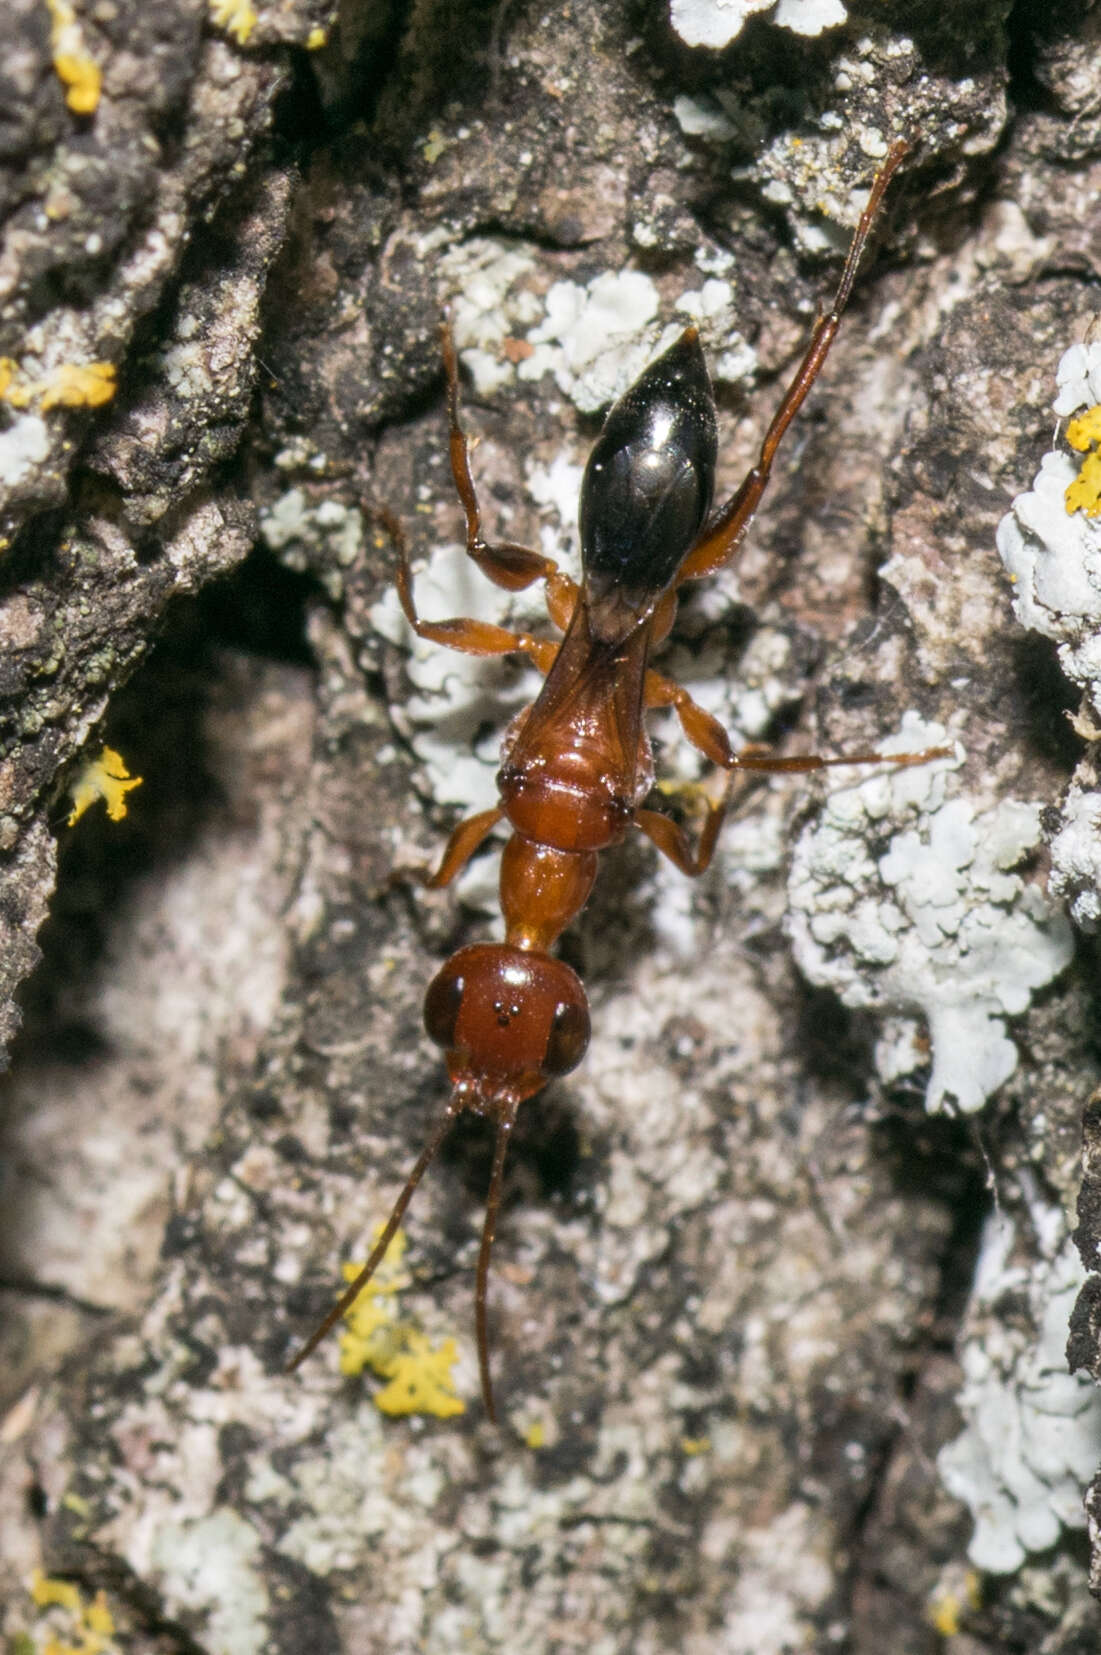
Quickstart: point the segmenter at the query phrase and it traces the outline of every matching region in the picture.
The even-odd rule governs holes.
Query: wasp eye
[[[430,1039],[439,1046],[447,1048],[454,1046],[457,1022],[466,985],[463,975],[453,969],[454,961],[450,961],[433,979],[427,991],[424,1006],[424,1024]]]
[[[541,1068],[548,1075],[565,1074],[577,1066],[584,1056],[590,1039],[590,1019],[585,1005],[570,1001],[560,1001],[556,1007]]]

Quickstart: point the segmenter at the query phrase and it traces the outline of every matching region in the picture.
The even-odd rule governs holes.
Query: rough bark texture
[[[486,882],[427,896],[390,871],[428,862],[466,797],[471,745],[487,778],[505,714],[530,693],[510,664],[493,663],[451,724],[450,677],[430,692],[387,635],[393,550],[363,502],[385,501],[423,553],[458,544],[460,517],[448,476],[437,324],[448,302],[475,382],[466,399],[478,483],[491,532],[564,555],[573,527],[557,514],[596,431],[601,388],[546,321],[609,292],[655,298],[629,341],[644,357],[688,293],[718,373],[721,491],[737,486],[836,269],[886,136],[915,141],[840,337],[737,564],[685,604],[670,660],[748,738],[831,752],[877,745],[910,709],[964,744],[947,786],[981,822],[1008,800],[1057,806],[1082,751],[1051,646],[1019,628],[994,547],[995,526],[1052,442],[1054,365],[1089,323],[1101,267],[1101,73],[1091,4],[853,5],[843,26],[799,37],[758,16],[724,52],[685,48],[659,2],[348,4],[336,20],[304,0],[279,0],[232,39],[192,0],[144,0],[78,14],[104,88],[94,113],[73,114],[53,64],[46,8],[12,4],[0,134],[0,348],[27,394],[0,406],[0,856],[0,1033],[5,1043],[0,1471],[0,1627],[22,1654],[45,1646],[48,1620],[27,1594],[33,1568],[105,1592],[119,1648],[157,1652],[555,1650],[933,1655],[948,1631],[967,1655],[1095,1650],[1085,1534],[1072,1523],[1037,1551],[1006,1518],[1023,1561],[984,1574],[966,1561],[973,1516],[938,1475],[937,1453],[960,1436],[968,1351],[1011,1367],[1036,1347],[1079,1185],[1082,1112],[1100,1078],[1094,943],[1009,1023],[1018,1061],[981,1116],[925,1115],[926,1043],[907,1066],[874,1057],[890,1018],[913,1019],[906,994],[837,997],[798,975],[786,933],[790,848],[819,819],[824,789],[788,783],[752,793],[708,876],[691,886],[632,841],[607,858],[591,905],[563,948],[590,988],[595,1037],[584,1067],[523,1110],[497,1243],[492,1316],[501,1431],[483,1421],[472,1345],[472,1268],[491,1145],[477,1122],[459,1131],[412,1207],[402,1315],[460,1343],[460,1419],[384,1419],[367,1378],[339,1378],[334,1343],[291,1379],[280,1370],[384,1215],[446,1094],[441,1064],[420,1031],[422,991],[446,954],[494,926]],[[106,739],[144,779],[125,822],[61,826],[74,767]],[[71,362],[116,364],[119,389],[105,407],[53,406],[39,388]],[[1101,1317],[1092,1276],[1074,1313],[1071,1360],[1101,1379]],[[1101,1242],[1096,1105],[1077,1238],[1088,1269]],[[999,1207],[1002,1275],[971,1283]],[[1017,894],[1044,889],[1040,844],[1013,872]],[[488,616],[500,594],[471,581],[468,603]],[[873,862],[889,842],[889,815],[867,840]],[[629,271],[650,287],[600,287]]]

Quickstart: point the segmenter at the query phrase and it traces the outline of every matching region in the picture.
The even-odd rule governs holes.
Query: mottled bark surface
[[[448,473],[437,324],[449,302],[464,357],[475,470],[490,530],[568,558],[578,477],[612,375],[636,372],[665,325],[698,316],[720,401],[720,490],[736,487],[830,284],[887,138],[915,141],[837,344],[737,564],[686,601],[666,662],[746,739],[832,752],[878,745],[910,711],[963,745],[933,802],[983,841],[1015,804],[1054,811],[1084,750],[1050,644],[1021,630],[993,541],[998,522],[1052,443],[1055,363],[1090,323],[1101,266],[1101,96],[1096,15],[1087,4],[851,7],[845,24],[808,37],[758,16],[724,52],[687,49],[658,2],[358,5],[333,18],[301,0],[261,8],[240,40],[183,0],[77,14],[104,87],[95,112],[73,115],[51,59],[49,12],[25,0],[11,10],[1,150],[0,349],[24,394],[0,404],[0,1030],[6,1042],[0,1259],[0,1627],[22,1655],[49,1635],[27,1589],[34,1567],[106,1594],[117,1648],[188,1653],[569,1650],[933,1655],[948,1632],[967,1655],[1095,1650],[1099,1631],[1079,1510],[1047,1532],[986,1467],[950,1494],[936,1456],[968,1431],[1029,1432],[1048,1307],[1067,1332],[1079,1278],[1068,1263],[1086,1105],[1097,1083],[1095,942],[993,1021],[1016,1066],[979,1115],[925,1114],[932,1051],[920,996],[827,937],[820,862],[801,922],[786,877],[830,790],[793,781],[751,791],[707,876],[691,886],[634,839],[606,858],[592,903],[562,948],[590,989],[595,1037],[584,1066],[522,1111],[497,1243],[491,1315],[502,1430],[483,1420],[472,1340],[473,1262],[492,1145],[477,1122],[459,1130],[410,1211],[402,1317],[459,1344],[460,1418],[384,1419],[372,1379],[339,1377],[335,1340],[291,1379],[280,1371],[382,1219],[446,1094],[442,1067],[420,1030],[423,988],[452,948],[493,933],[492,862],[458,891],[427,894],[389,874],[428,862],[462,809],[479,808],[504,721],[531,691],[513,664],[423,666],[393,643],[392,548],[363,504],[381,500],[406,523],[417,554],[451,548],[418,589],[426,612],[500,615],[499,594],[473,578],[457,595],[460,517]],[[144,779],[125,822],[64,824],[73,772],[107,740]],[[983,887],[999,914],[1025,904],[1053,948],[1041,831]],[[895,795],[861,807],[862,895],[919,821]],[[40,388],[71,362],[116,364],[119,388],[104,407],[52,406]],[[1080,1415],[1069,1442],[1032,1469],[1055,1508],[1097,1472]],[[1088,1269],[1100,1240],[1095,1109],[1077,1241]],[[1073,1360],[1101,1375],[1095,1276],[1073,1315]],[[977,1505],[993,1504],[984,1565],[968,1560]],[[676,727],[659,725],[659,775],[678,762]],[[824,949],[808,984],[787,934]]]

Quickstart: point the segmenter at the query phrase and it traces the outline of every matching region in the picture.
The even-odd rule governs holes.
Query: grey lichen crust
[[[993,0],[966,8],[676,6],[673,23],[743,14],[724,51],[688,45],[654,5],[342,7],[338,23],[312,2],[73,8],[80,48],[101,74],[97,108],[73,111],[46,9],[19,0],[3,72],[18,78],[0,261],[0,450],[10,543],[1,554],[0,972],[25,980],[49,897],[70,761],[107,739],[155,757],[131,803],[132,863],[121,871],[75,829],[6,1096],[3,1270],[0,1633],[21,1654],[82,1640],[100,1589],[115,1650],[348,1655],[513,1650],[933,1655],[957,1634],[971,1655],[1073,1655],[1092,1634],[1075,1497],[1096,1469],[1096,1395],[1061,1366],[1060,1331],[1082,1276],[1068,1244],[1083,1107],[1098,1075],[1092,973],[1045,888],[1044,839],[1078,753],[1045,639],[1025,640],[992,550],[997,523],[1051,441],[1046,372],[1084,320],[1101,215],[1090,32]],[[386,1416],[384,1383],[329,1342],[293,1377],[282,1369],[384,1217],[448,1092],[443,1066],[420,1032],[423,989],[448,953],[499,928],[492,856],[477,859],[458,891],[425,892],[415,880],[458,817],[491,802],[500,734],[534,688],[518,667],[412,644],[394,601],[383,501],[411,534],[422,609],[546,626],[538,591],[507,598],[472,570],[447,465],[437,329],[450,306],[486,529],[572,564],[578,483],[601,408],[688,319],[699,326],[720,399],[720,493],[738,485],[832,281],[877,163],[900,132],[913,140],[828,366],[779,457],[771,495],[729,572],[689,593],[661,662],[742,741],[833,753],[946,745],[952,757],[745,788],[706,879],[689,883],[633,839],[606,857],[591,905],[563,946],[591,993],[594,1037],[584,1066],[522,1110],[496,1245],[489,1321],[502,1430],[481,1414],[471,1312],[488,1143],[474,1122],[458,1134],[410,1208],[396,1317],[410,1348],[448,1348],[461,1415]],[[709,777],[669,719],[654,719],[661,807],[692,818]],[[59,371],[99,364],[100,405],[55,403]],[[1101,1375],[1092,1285],[1075,1312],[1075,1359]],[[1092,779],[1077,782],[1077,897],[1087,900]],[[1096,1263],[1096,1178],[1083,1194],[1078,1248]],[[258,550],[201,612],[170,604],[223,577]],[[35,1568],[79,1595],[49,1606]]]
[[[47,8],[21,1],[10,12],[7,57],[18,121],[0,179],[7,207],[0,261],[0,669],[0,893],[16,934],[0,960],[0,1049],[5,1053],[19,1022],[12,996],[38,956],[34,939],[53,880],[53,855],[28,854],[56,804],[60,779],[98,728],[111,694],[144,656],[169,603],[232,568],[248,551],[253,515],[235,488],[211,487],[211,468],[239,443],[255,378],[260,292],[285,230],[289,182],[285,172],[249,165],[286,72],[270,61],[246,61],[222,36],[203,36],[204,7],[178,1],[117,7],[102,25],[85,18],[81,48],[100,81],[94,109],[76,116],[65,105],[65,83],[52,61]],[[179,281],[196,228],[210,220],[224,237],[220,281],[231,286],[231,303],[206,276]],[[78,377],[91,363],[112,377],[125,366],[126,394],[102,405]],[[161,306],[160,360],[138,341],[140,329]],[[188,132],[183,145],[166,137],[176,123]]]

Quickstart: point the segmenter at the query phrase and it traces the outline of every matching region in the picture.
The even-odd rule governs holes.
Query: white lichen
[[[1066,675],[1086,692],[1096,713],[1101,714],[1101,522],[1067,512],[1065,495],[1077,476],[1077,464],[1066,452],[1045,453],[1031,491],[1018,496],[997,530],[997,547],[1014,586],[1013,610],[1021,624],[1056,641],[1060,662]]]
[[[772,22],[795,33],[812,36],[844,22],[848,13],[840,0],[716,0],[670,0],[670,19],[674,29],[688,45],[721,49],[736,39],[749,17],[757,13],[768,12]]]
[[[583,412],[595,412],[606,406],[636,379],[656,351],[671,343],[679,331],[674,325],[663,331],[657,319],[660,297],[654,282],[643,272],[628,270],[600,274],[583,287],[571,281],[557,281],[547,293],[545,318],[526,335],[535,351],[517,368],[520,379],[537,379],[549,371],[565,395]]]
[[[1084,1475],[1101,1459],[1101,1397],[1088,1377],[1068,1374],[1065,1353],[1067,1324],[1086,1275],[1059,1211],[1046,1239],[1058,1238],[1052,1255],[1027,1269],[1011,1263],[1015,1237],[1012,1222],[1003,1214],[993,1214],[987,1223],[969,1311],[971,1331],[960,1353],[965,1379],[956,1403],[966,1422],[963,1432],[938,1455],[938,1470],[947,1489],[970,1508],[976,1523],[968,1554],[975,1566],[997,1574],[1017,1570],[1028,1553],[1045,1551],[1058,1540],[1062,1527],[1085,1527],[1080,1485]],[[1030,1319],[1000,1315],[1001,1303],[1011,1293],[1017,1301],[1027,1295]]]
[[[1095,712],[1101,715],[1101,518],[1067,509],[1067,489],[1074,484],[1080,464],[1063,445],[1045,454],[1031,490],[1017,496],[997,529],[997,548],[1014,585],[1013,609],[1021,624],[1055,640],[1063,670],[1090,698]],[[1064,353],[1057,370],[1058,393],[1052,406],[1060,418],[1101,401],[1101,343],[1074,346]]]
[[[204,1616],[204,1646],[220,1655],[258,1655],[268,1645],[270,1602],[261,1567],[262,1541],[255,1529],[226,1505],[196,1519],[173,1522],[166,1517],[159,1528],[151,1553],[151,1565],[169,1612]]]
[[[515,382],[534,382],[549,374],[581,413],[600,412],[629,387],[651,360],[675,340],[689,318],[696,321],[710,349],[712,374],[718,380],[744,385],[757,371],[757,355],[736,326],[736,293],[723,275],[732,261],[713,249],[711,260],[722,268],[708,268],[704,258],[697,260],[706,279],[699,287],[686,289],[676,301],[677,319],[660,320],[661,294],[651,277],[637,270],[605,271],[583,284],[561,279],[541,297],[524,280],[536,266],[533,255],[493,238],[477,238],[438,256],[441,302],[446,307],[460,360],[479,397],[491,398]]]
[[[605,272],[583,286],[567,280],[555,283],[547,293],[545,318],[525,336],[533,352],[519,363],[516,372],[519,380],[537,380],[547,372],[581,412],[592,413],[605,408],[631,385],[650,362],[678,338],[688,317],[696,322],[712,353],[710,368],[715,379],[742,384],[753,378],[757,365],[756,353],[736,327],[736,297],[729,282],[713,275],[699,287],[684,290],[675,303],[681,318],[662,323],[659,316],[660,294],[650,277],[640,271]]]
[[[779,0],[772,20],[779,26],[804,36],[815,36],[846,21],[848,12],[840,0]]]
[[[265,542],[289,568],[306,569],[311,548],[320,542],[333,549],[338,569],[349,569],[361,558],[363,542],[363,521],[359,511],[333,499],[312,498],[302,489],[296,486],[284,492],[260,517],[260,533]],[[340,577],[337,569],[326,578],[333,599],[339,598]]]
[[[45,459],[49,451],[49,434],[45,421],[36,414],[27,413],[16,418],[7,430],[0,432],[0,484],[14,488],[23,482]]]
[[[506,348],[508,341],[523,335],[543,315],[542,302],[522,281],[535,267],[535,256],[512,243],[494,238],[472,238],[441,254],[438,260],[441,294],[447,306],[456,345],[478,395],[489,398],[514,380],[516,370]]]
[[[718,100],[709,97],[681,94],[674,99],[673,111],[681,130],[688,136],[703,137],[720,142],[728,141],[736,135],[736,125]]]
[[[677,310],[695,321],[704,339],[720,342],[722,347],[709,363],[712,380],[746,386],[754,380],[758,365],[758,354],[736,327],[737,310],[735,293],[729,281],[713,276],[698,289],[690,289],[681,293],[676,302]]]
[[[1101,715],[1101,513],[1095,508],[1073,509],[1077,498],[1091,493],[1083,484],[1092,455],[1083,463],[1064,446],[1057,446],[1043,457],[1031,489],[1016,497],[997,531],[997,547],[1014,586],[1013,609],[1022,625],[1054,640],[1063,671],[1081,689],[1086,703],[1077,725],[1085,735],[1095,735],[1092,726]],[[1095,930],[1101,917],[1101,796],[1080,784],[1072,785],[1062,805],[1062,826],[1052,835],[1050,890],[1068,901],[1074,920],[1086,930]],[[1053,411],[1062,418],[1101,403],[1101,342],[1070,347],[1059,362]]]
[[[899,770],[883,770],[831,793],[820,819],[802,834],[796,846],[789,883],[789,930],[798,966],[813,983],[831,988],[848,1007],[882,1009],[891,1019],[876,1054],[882,1078],[893,1081],[926,1061],[918,1018],[927,1028],[933,1059],[926,1094],[927,1108],[973,1111],[1014,1072],[1018,1055],[1005,1021],[1026,1011],[1033,993],[1068,963],[1072,946],[1069,928],[1037,887],[1014,871],[1039,839],[1039,804],[1008,800],[981,814],[963,799],[949,797],[949,776],[959,757]],[[897,736],[880,745],[885,752],[913,751],[945,743],[945,730],[907,713]]]
[[[1051,894],[1066,901],[1077,924],[1087,932],[1096,931],[1101,923],[1101,793],[1083,789],[1072,782],[1061,808],[1062,825],[1050,842],[1051,868],[1049,887]]]
[[[1088,408],[1087,417],[1069,427],[1079,458],[1061,444],[1044,456],[1030,490],[1017,497],[998,525],[998,551],[1013,583],[1013,611],[1023,626],[1054,640],[1064,674],[1083,692],[1084,706],[1075,723],[1081,735],[1096,739],[1096,723],[1101,716],[1101,506],[1098,502],[1098,454],[1090,435],[1075,435],[1075,425],[1096,430],[1101,392],[1101,340],[1066,350],[1055,373],[1058,391],[1051,407],[1061,419]],[[1061,805],[1061,825],[1051,836],[1051,893],[1068,901],[1073,919],[1085,930],[1096,930],[1101,919],[1101,794],[1075,780]]]
[[[1080,408],[1101,404],[1101,341],[1088,344],[1080,343],[1069,348],[1061,359],[1056,372],[1058,393],[1052,405],[1055,413],[1060,417],[1068,417]]]

